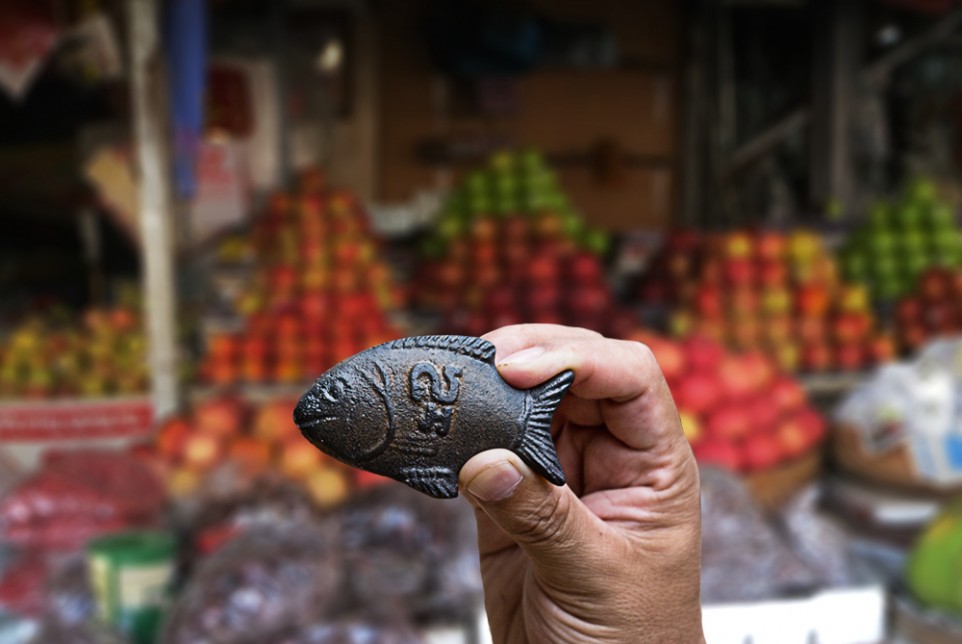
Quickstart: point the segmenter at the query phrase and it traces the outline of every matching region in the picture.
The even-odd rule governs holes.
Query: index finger
[[[684,439],[677,410],[656,359],[648,347],[642,343],[609,339],[591,331],[551,325],[519,325],[496,330],[484,336],[498,348],[497,366],[503,378],[514,386],[527,389],[541,383],[567,369],[575,371],[575,380],[570,392],[579,398],[598,401],[609,432],[631,448],[648,450],[659,446],[673,448]]]

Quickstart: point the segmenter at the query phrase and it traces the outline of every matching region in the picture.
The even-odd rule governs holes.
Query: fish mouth
[[[336,420],[337,416],[330,415],[328,416],[324,416],[301,420],[297,424],[302,430],[315,428],[324,423]]]

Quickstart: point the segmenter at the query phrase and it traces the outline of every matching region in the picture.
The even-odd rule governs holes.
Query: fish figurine
[[[508,448],[548,481],[560,486],[566,481],[549,431],[556,408],[574,380],[574,373],[568,370],[529,390],[516,389],[502,379],[495,365],[495,346],[482,338],[451,335],[409,337],[382,344],[359,353],[324,372],[301,398],[292,414],[303,435],[318,449],[344,463],[400,481],[419,491],[439,499],[458,496],[458,473],[465,462],[475,454],[493,448]]]

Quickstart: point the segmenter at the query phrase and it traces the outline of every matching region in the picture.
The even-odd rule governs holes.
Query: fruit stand
[[[9,214],[9,237],[0,243],[0,374],[0,641],[17,642],[367,641],[473,644],[489,641],[473,514],[467,502],[439,501],[327,455],[306,440],[291,415],[300,397],[326,370],[370,347],[412,335],[479,335],[513,324],[560,324],[647,346],[660,367],[700,474],[702,525],[701,595],[706,638],[712,642],[949,642],[962,634],[962,509],[962,123],[958,44],[962,23],[958,2],[772,3],[537,3],[513,12],[462,0],[463,15],[431,2],[263,3],[135,0],[123,12],[109,2],[12,2],[0,11],[0,34],[35,34],[13,53],[0,47],[0,217]]]

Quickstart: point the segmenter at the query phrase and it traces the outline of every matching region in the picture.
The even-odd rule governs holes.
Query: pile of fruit
[[[868,291],[864,286],[847,284],[839,279],[835,262],[818,235],[804,230],[788,232],[736,230],[707,237],[684,231],[671,236],[639,289],[642,301],[666,306],[672,311],[668,323],[672,336],[683,337],[695,332],[741,351],[759,350],[775,358],[780,367],[788,371],[856,371],[894,356],[895,342],[889,335],[878,331]]]
[[[222,394],[195,405],[189,413],[167,419],[158,430],[155,441],[148,451],[155,456],[172,495],[183,496],[196,489],[206,475],[219,466],[232,463],[245,475],[254,476],[269,471],[278,471],[293,480],[304,484],[315,500],[322,506],[334,505],[344,499],[352,489],[381,479],[374,475],[347,467],[325,455],[304,439],[291,417],[296,400],[279,399],[255,405],[233,394]]]
[[[84,312],[81,321],[72,313],[49,313],[28,319],[12,330],[0,344],[0,398],[95,397],[134,394],[146,391],[149,379],[146,361],[146,344],[139,313],[131,307],[122,306],[112,309],[93,308]]]
[[[562,236],[581,247],[600,253],[606,249],[608,241],[605,232],[587,227],[571,206],[566,196],[558,185],[557,179],[538,151],[528,150],[516,154],[504,152],[493,155],[487,166],[469,174],[458,188],[451,193],[442,209],[431,236],[424,241],[423,250],[428,257],[438,258],[444,255],[454,240],[463,238],[477,227],[488,228],[491,220],[520,218],[532,220],[528,227],[532,236]],[[509,234],[513,241],[519,241],[518,229]],[[513,224],[516,229],[522,228],[522,224]]]
[[[604,250],[607,241],[604,233],[588,230],[560,193],[555,178],[537,153],[530,152],[519,155],[498,154],[486,169],[470,175],[448,203],[434,234],[426,243],[428,258],[420,267],[416,290],[418,303],[426,310],[441,311],[443,331],[476,335],[507,324],[525,322],[558,323],[586,327],[614,335],[625,320],[626,313],[619,313],[598,253]]]
[[[648,344],[659,362],[680,413],[684,431],[698,460],[741,473],[763,471],[793,461],[815,450],[825,436],[826,426],[823,418],[808,402],[806,393],[797,381],[779,370],[772,360],[759,352],[733,353],[726,351],[718,342],[699,336],[691,336],[680,342],[644,332],[636,332],[631,338]]]
[[[399,307],[401,292],[393,285],[388,267],[378,256],[378,242],[368,229],[366,216],[356,198],[344,190],[326,187],[322,174],[313,171],[304,175],[297,195],[279,194],[271,199],[265,215],[257,221],[246,239],[238,237],[225,242],[220,256],[226,259],[254,259],[255,273],[233,302],[235,313],[243,319],[243,329],[210,332],[200,375],[209,383],[226,384],[242,381],[296,383],[313,377],[351,354],[399,336],[386,313]]]
[[[911,292],[901,297],[895,305],[895,317],[896,335],[901,349],[907,353],[918,349],[929,340],[937,336],[959,334],[962,330],[962,268],[951,269],[932,267],[923,272]]]
[[[910,291],[921,273],[929,266],[955,267],[962,266],[962,239],[954,208],[949,204],[939,199],[935,185],[931,181],[920,179],[910,184],[898,200],[876,204],[870,211],[866,222],[850,236],[840,254],[844,275],[849,281],[868,285],[875,300],[890,302]]]

